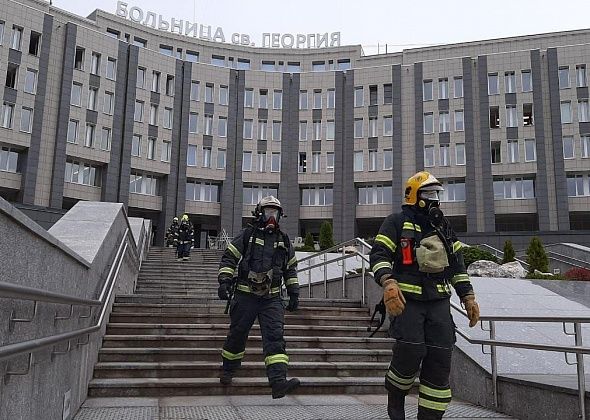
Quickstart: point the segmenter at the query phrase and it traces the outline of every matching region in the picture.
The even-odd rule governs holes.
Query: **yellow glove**
[[[480,318],[480,311],[479,306],[475,299],[475,295],[471,294],[463,297],[461,300],[466,310],[469,321],[469,326],[471,327],[475,326],[478,322]]]
[[[382,281],[383,289],[384,303],[386,307],[387,312],[393,316],[397,316],[401,314],[405,308],[406,301],[398,285],[396,280],[392,278],[388,278]]]

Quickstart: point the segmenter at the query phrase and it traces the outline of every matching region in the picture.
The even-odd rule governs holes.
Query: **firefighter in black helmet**
[[[243,358],[247,338],[254,321],[258,317],[263,343],[266,371],[272,391],[272,399],[281,398],[298,387],[300,383],[297,378],[286,380],[289,359],[286,353],[284,335],[284,309],[280,295],[281,285],[284,281],[289,297],[288,311],[297,311],[299,299],[299,286],[296,272],[297,260],[292,246],[287,235],[280,230],[279,222],[283,212],[280,201],[272,196],[261,199],[253,213],[256,218],[254,225],[243,230],[228,246],[220,262],[218,295],[221,300],[231,299],[230,312],[230,329],[222,350],[222,360],[223,364],[220,382],[225,385],[230,385],[233,377]]]
[[[450,310],[451,285],[455,290],[468,314],[471,328],[479,321],[479,309],[472,286],[466,271],[461,249],[462,245],[439,207],[439,195],[443,190],[442,184],[428,172],[419,172],[407,180],[402,212],[388,216],[381,226],[370,255],[370,263],[376,282],[384,288],[384,300],[388,313],[393,316],[390,326],[390,334],[395,340],[391,364],[385,378],[385,385],[388,391],[388,413],[391,420],[405,420],[404,400],[420,370],[418,420],[436,420],[441,419],[451,400],[449,381],[452,350],[455,340],[454,325]]]

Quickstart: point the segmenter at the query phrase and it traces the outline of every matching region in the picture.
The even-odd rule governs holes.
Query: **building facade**
[[[322,220],[333,221],[335,240],[374,236],[384,217],[401,206],[404,180],[422,168],[438,176],[445,186],[442,208],[463,237],[485,240],[507,236],[547,235],[550,241],[590,242],[590,116],[587,66],[590,62],[590,29],[414,49],[365,57],[360,46],[301,49],[258,48],[213,42],[162,31],[98,10],[85,19],[36,0],[0,0],[0,74],[6,75],[0,118],[0,195],[43,222],[57,217],[80,199],[123,202],[131,216],[151,218],[156,228],[156,242],[161,244],[166,226],[176,214],[188,213],[196,227],[199,245],[224,229],[231,237],[245,225],[256,202],[268,193],[279,196],[288,217],[281,224],[291,237],[317,234]]]

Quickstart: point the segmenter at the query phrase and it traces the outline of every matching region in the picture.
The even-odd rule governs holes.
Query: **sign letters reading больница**
[[[151,11],[145,12],[139,7],[133,6],[127,10],[128,3],[117,1],[116,15],[152,28],[215,42],[227,42],[222,28],[217,26],[214,32],[211,26],[185,20],[172,18],[170,22],[164,19],[161,15]],[[327,33],[321,34],[296,34],[262,33],[262,47],[277,48],[323,48],[340,46],[340,32]],[[246,46],[256,46],[248,34],[233,33],[228,41],[234,44]]]

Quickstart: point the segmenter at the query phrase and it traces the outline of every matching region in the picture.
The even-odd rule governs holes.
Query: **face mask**
[[[262,217],[265,229],[269,231],[272,231],[278,227],[278,222],[280,215],[280,213],[278,209],[268,207],[263,209],[263,213]]]

